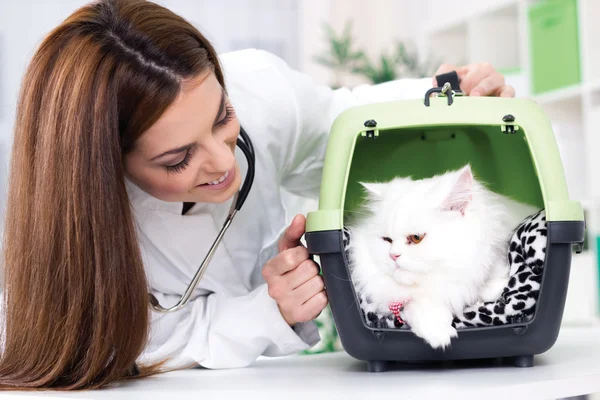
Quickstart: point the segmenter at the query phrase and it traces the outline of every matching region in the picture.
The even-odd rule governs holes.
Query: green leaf
[[[350,72],[358,62],[364,58],[364,53],[359,49],[354,48],[352,33],[352,25],[351,21],[347,21],[343,29],[342,33],[338,35],[328,23],[323,24],[323,29],[328,42],[328,49],[321,54],[314,56],[315,62],[330,68],[334,71],[335,75],[338,76],[340,72],[346,71]]]

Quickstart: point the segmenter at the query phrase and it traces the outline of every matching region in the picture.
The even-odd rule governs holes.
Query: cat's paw
[[[451,339],[458,336],[456,329],[451,325],[452,319],[452,315],[448,310],[443,307],[433,307],[429,306],[425,307],[419,306],[415,306],[409,303],[400,315],[407,323],[415,335],[421,338],[433,348],[436,349],[440,348],[444,349],[450,345]]]
[[[450,325],[441,325],[430,328],[421,333],[420,337],[433,348],[436,349],[440,348],[443,349],[447,348],[451,343],[451,339],[458,336],[456,329]]]
[[[478,297],[481,301],[486,302],[490,302],[498,300],[508,283],[508,278],[493,278],[488,280],[485,285],[481,289]]]

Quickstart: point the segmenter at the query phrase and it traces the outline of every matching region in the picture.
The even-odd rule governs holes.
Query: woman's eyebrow
[[[154,157],[149,161],[153,161],[164,156],[173,154],[177,154],[190,149],[190,148],[195,144],[191,143],[174,149],[169,150]]]

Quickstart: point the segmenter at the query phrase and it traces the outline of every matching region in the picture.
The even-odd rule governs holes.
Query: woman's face
[[[196,79],[185,84],[177,99],[151,127],[141,135],[133,151],[125,156],[125,168],[128,178],[150,195],[164,201],[218,203],[226,201],[238,191],[242,181],[234,153],[240,126],[234,111],[214,73],[209,72]]]

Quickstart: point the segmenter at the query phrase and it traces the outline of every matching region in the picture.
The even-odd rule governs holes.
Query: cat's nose
[[[396,261],[400,256],[400,254],[394,254],[390,253],[390,258],[394,261]]]

